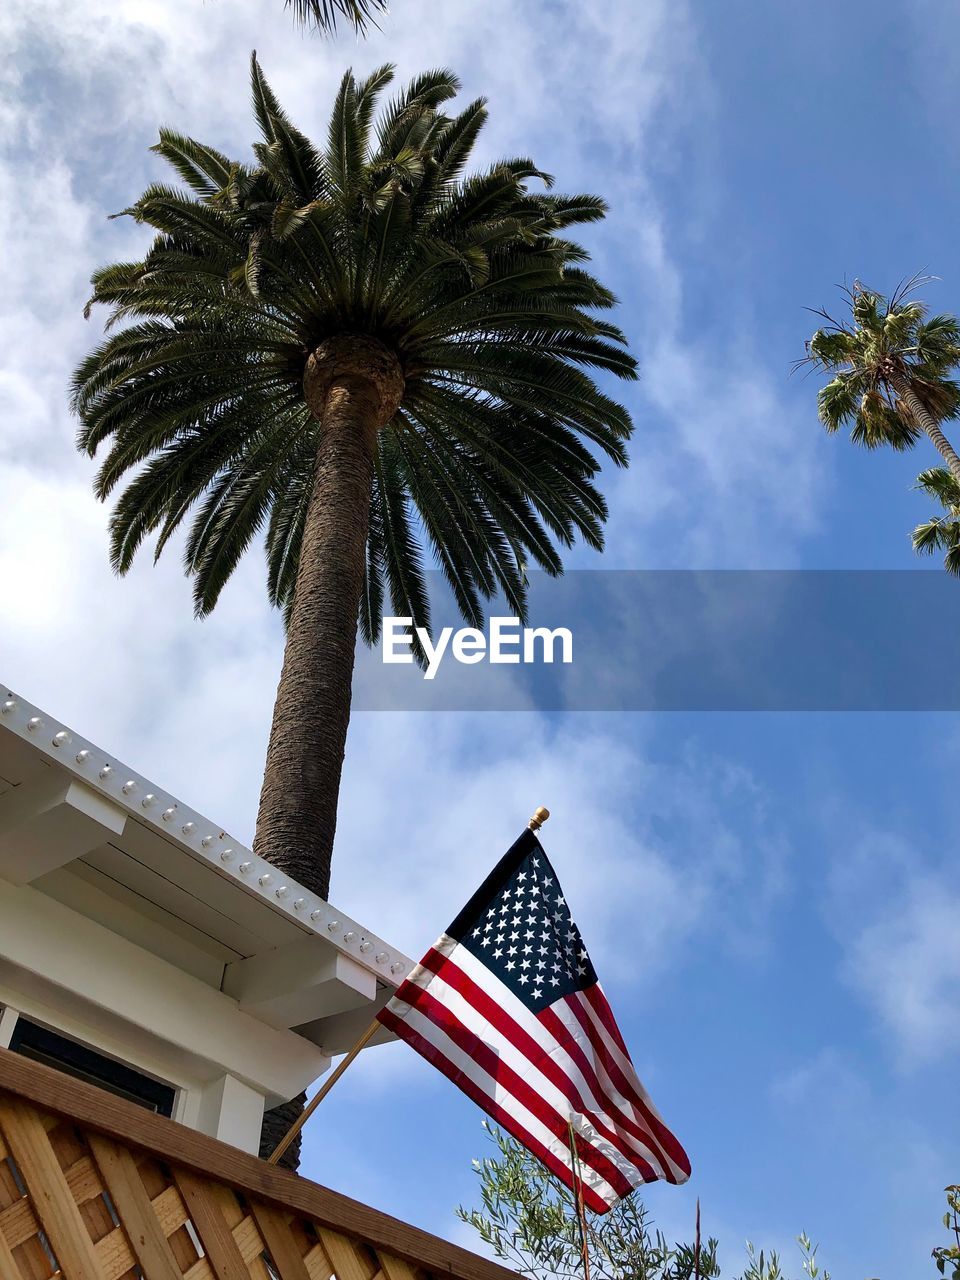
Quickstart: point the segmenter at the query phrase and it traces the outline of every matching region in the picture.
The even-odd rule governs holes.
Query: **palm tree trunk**
[[[302,1092],[290,1100],[264,1112],[260,1138],[259,1157],[267,1160],[305,1109],[306,1102],[306,1092]],[[279,1164],[283,1167],[296,1171],[299,1166],[302,1138],[302,1130],[279,1159]]]
[[[350,710],[352,679],[364,569],[377,432],[395,413],[404,389],[398,359],[376,340],[355,337],[323,343],[308,360],[304,381],[305,399],[320,424],[319,441],[304,529],[283,665],[275,703],[254,843],[255,851],[321,897],[328,896],[339,791]],[[303,1110],[305,1093],[264,1113],[260,1153],[268,1157]],[[299,1164],[300,1138],[281,1157],[281,1164],[296,1171]]]
[[[960,458],[943,433],[935,419],[912,389],[907,379],[898,378],[893,381],[898,395],[906,404],[915,420],[928,435],[934,445],[940,453],[955,480],[960,484]]]
[[[397,358],[375,340],[355,337],[325,342],[310,358],[304,380],[305,398],[321,426],[281,676],[276,697],[254,843],[255,851],[320,896],[328,896],[339,790],[351,702],[351,688],[364,569],[377,431],[395,412],[404,386]]]
[[[361,382],[341,379],[329,392],[306,517],[295,594],[274,710],[256,830],[255,851],[320,896],[327,898],[340,782],[351,701],[351,688],[368,527],[378,408],[375,388]]]
[[[376,397],[369,385],[341,381],[330,388],[315,465],[282,670],[275,703],[254,843],[254,851],[324,898],[328,895],[340,782],[351,703],[351,689],[368,524],[376,431]],[[267,1159],[305,1107],[305,1093],[264,1113],[259,1154]],[[300,1137],[283,1154],[280,1164],[295,1171],[299,1168]]]

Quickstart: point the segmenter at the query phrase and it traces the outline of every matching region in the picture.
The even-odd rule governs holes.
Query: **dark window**
[[[174,1089],[89,1048],[32,1022],[21,1015],[16,1022],[9,1048],[28,1058],[52,1067],[138,1104],[160,1115],[171,1116],[175,1097]]]

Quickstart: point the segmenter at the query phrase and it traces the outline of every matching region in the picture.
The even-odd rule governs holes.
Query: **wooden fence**
[[[16,1054],[0,1049],[0,1280],[183,1280],[438,1280],[516,1280],[514,1273],[375,1210]]]

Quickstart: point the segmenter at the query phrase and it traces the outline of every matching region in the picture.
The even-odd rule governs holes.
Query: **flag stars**
[[[595,978],[590,960],[561,888],[546,858],[528,857],[516,865],[512,876],[479,908],[465,935],[465,942],[475,955],[535,1012],[573,990],[582,989]]]

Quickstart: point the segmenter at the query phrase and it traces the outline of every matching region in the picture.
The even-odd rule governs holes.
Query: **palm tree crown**
[[[850,320],[838,321],[823,310],[816,312],[827,321],[809,340],[805,362],[834,375],[818,395],[819,418],[828,431],[835,432],[849,424],[853,442],[871,449],[887,445],[900,451],[912,448],[923,433],[928,434],[960,481],[960,462],[938,424],[960,414],[960,384],[951,376],[960,362],[960,325],[952,315],[929,316],[923,303],[908,297],[920,281],[915,277],[899,288],[890,299],[858,284],[844,291],[850,306]]]
[[[184,554],[199,616],[210,612],[245,549],[265,528],[270,599],[290,613],[320,427],[309,403],[310,357],[326,341],[364,335],[394,354],[403,376],[399,403],[377,438],[361,621],[364,638],[376,641],[386,584],[395,611],[427,625],[429,614],[418,535],[423,530],[467,620],[480,623],[483,602],[500,589],[520,615],[525,607],[524,567],[529,560],[553,575],[562,570],[558,550],[579,535],[599,549],[606,506],[593,481],[599,468],[591,445],[622,465],[630,417],[583,370],[591,365],[631,379],[636,370],[619,329],[590,314],[615,300],[583,267],[585,250],[561,235],[566,227],[603,217],[602,200],[530,191],[531,181],[550,182],[528,159],[506,160],[479,174],[461,176],[487,112],[481,99],[451,118],[438,109],[458,88],[450,72],[423,74],[373,122],[377,97],[393,75],[386,66],[362,82],[347,74],[335,101],[326,148],[318,149],[288,121],[253,58],[253,104],[261,136],[251,167],[165,129],[155,150],[172,164],[190,191],[155,184],[126,212],[158,233],[142,261],[109,266],[95,274],[93,301],[109,305],[111,326],[128,321],[85,360],[75,375],[74,404],[82,423],[78,443],[91,454],[108,444],[95,487],[102,500],[124,483],[110,522],[112,565],[123,574],[147,535],[158,533],[157,555],[195,508]]]
[[[932,554],[938,550],[944,551],[944,567],[955,576],[960,576],[960,484],[947,468],[934,468],[922,472],[917,478],[917,487],[939,503],[944,513],[918,525],[912,533],[912,545],[917,554]]]

